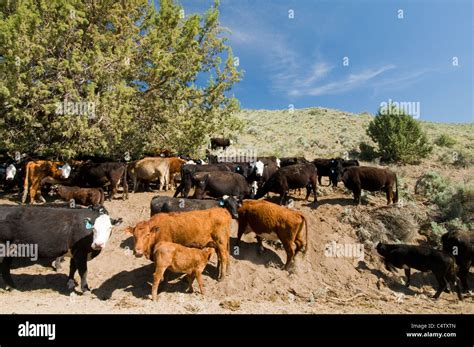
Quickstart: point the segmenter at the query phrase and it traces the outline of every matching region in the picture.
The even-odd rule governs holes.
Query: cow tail
[[[395,177],[395,184],[396,190],[395,188],[395,193],[393,201],[393,203],[397,203],[398,201],[398,180],[396,174]]]
[[[124,199],[128,199],[128,186],[127,177],[128,165],[129,164],[125,163],[125,169],[124,169],[122,185],[123,191],[123,196],[126,198]]]
[[[103,206],[105,198],[105,194],[103,189],[101,188],[99,188],[100,193],[101,197],[100,198],[100,203],[98,203],[102,206]]]
[[[22,197],[22,204],[25,204],[28,193],[29,177],[29,169],[30,163],[27,163],[26,166],[25,178],[24,183],[24,189]]]
[[[303,253],[306,253],[308,248],[309,248],[308,239],[308,224],[306,219],[304,215],[300,213],[300,215],[303,221],[301,225],[300,231],[302,231],[303,227],[303,224],[304,222],[305,228],[305,239],[306,247],[304,249]]]

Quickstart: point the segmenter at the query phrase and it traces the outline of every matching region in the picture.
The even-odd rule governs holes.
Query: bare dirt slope
[[[93,289],[92,294],[84,295],[66,292],[66,282],[69,260],[64,262],[61,270],[57,274],[53,269],[36,265],[14,269],[12,273],[18,289],[12,292],[0,291],[0,313],[474,313],[474,304],[472,295],[460,303],[453,293],[443,293],[437,302],[428,297],[435,293],[432,285],[436,283],[432,275],[415,272],[412,276],[412,288],[406,289],[400,279],[402,272],[395,274],[388,273],[383,267],[373,249],[366,248],[363,262],[356,259],[327,257],[324,252],[326,244],[332,241],[340,243],[358,243],[354,229],[348,224],[341,222],[341,214],[350,209],[370,210],[384,204],[383,195],[373,197],[370,204],[358,207],[352,206],[351,197],[338,190],[326,189],[320,197],[318,207],[297,198],[293,207],[306,215],[309,223],[309,248],[305,256],[299,255],[292,271],[288,272],[279,268],[287,258],[284,251],[275,244],[266,244],[266,252],[259,256],[253,233],[245,235],[238,253],[234,247],[236,229],[231,240],[232,252],[230,275],[222,282],[216,282],[215,257],[205,270],[204,283],[207,292],[205,298],[198,293],[190,294],[185,292],[186,282],[178,275],[171,275],[169,284],[160,287],[159,301],[155,303],[148,298],[151,288],[153,264],[145,259],[136,259],[132,253],[132,237],[124,232],[124,228],[149,217],[149,202],[156,193],[143,193],[131,194],[128,201],[116,200],[106,203],[106,207],[113,217],[123,217],[124,223],[115,230],[105,251],[97,258],[89,262],[89,284]],[[11,199],[1,199],[0,203],[13,204]]]

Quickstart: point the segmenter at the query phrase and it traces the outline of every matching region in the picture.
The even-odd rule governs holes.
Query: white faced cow
[[[97,256],[106,245],[111,233],[113,226],[121,222],[121,219],[117,220],[111,219],[104,207],[99,207],[91,209],[78,209],[16,206],[0,206],[0,244],[4,250],[6,245],[17,245],[16,248],[32,246],[36,247],[37,254],[3,254],[1,261],[3,279],[8,289],[15,287],[10,274],[10,269],[13,258],[20,256],[29,258],[33,261],[40,259],[54,259],[66,255],[71,255],[70,270],[67,285],[72,290],[75,286],[74,275],[77,269],[81,278],[81,292],[86,292],[90,290],[87,283],[87,261]]]

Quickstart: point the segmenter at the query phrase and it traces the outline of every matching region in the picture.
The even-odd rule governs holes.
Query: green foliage
[[[359,145],[360,152],[359,157],[362,160],[367,161],[371,161],[377,158],[378,154],[375,148],[365,142],[361,142]]]
[[[452,147],[456,142],[454,139],[449,136],[445,134],[441,134],[434,142],[435,144],[441,147]]]
[[[366,132],[372,140],[377,143],[379,152],[384,160],[406,163],[413,163],[428,156],[431,152],[432,148],[428,143],[426,135],[422,130],[418,121],[413,118],[391,104],[385,112],[380,109],[377,115],[370,123]]]
[[[229,135],[242,129],[242,122],[233,116],[239,105],[236,99],[228,95],[232,85],[242,77],[234,65],[232,51],[225,43],[226,39],[218,20],[218,1],[203,16],[197,15],[181,16],[181,8],[171,0],[162,0],[158,10],[147,0],[110,1],[76,0],[26,0],[0,2],[0,142],[0,147],[25,152],[52,155],[56,157],[71,157],[80,153],[91,154],[120,155],[129,150],[135,157],[148,150],[164,147],[183,153],[194,153],[214,133]],[[59,114],[57,106],[68,102],[93,104],[94,114]],[[203,86],[196,83],[199,74],[200,80],[207,77],[207,84]]]
[[[440,209],[441,217],[445,222],[459,218],[464,223],[474,223],[474,182],[470,182],[466,184],[455,184],[444,178],[435,172],[430,172],[421,177],[417,182],[415,188],[415,193],[426,197]]]

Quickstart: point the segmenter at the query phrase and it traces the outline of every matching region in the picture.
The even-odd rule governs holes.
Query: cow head
[[[12,181],[14,178],[16,174],[17,170],[14,164],[10,164],[6,169],[6,180],[8,181]]]
[[[238,209],[241,205],[240,201],[231,196],[225,195],[220,199],[219,200],[219,206],[224,207],[228,210],[231,215],[233,219],[238,219]]]
[[[64,165],[58,168],[61,172],[61,178],[65,179],[69,178],[69,176],[71,172],[72,168],[71,167],[68,163],[65,163]]]
[[[258,185],[257,181],[253,181],[250,185],[250,196],[251,200],[252,198],[253,200],[256,195],[258,190]]]
[[[137,223],[135,227],[128,227],[125,231],[133,235],[134,239],[134,255],[137,257],[141,257],[144,255],[149,258],[151,250],[150,248],[152,233],[149,222],[147,221],[144,221]],[[154,230],[156,232],[159,230],[157,226]]]
[[[251,167],[253,172],[255,172],[255,175],[258,177],[262,177],[263,175],[264,168],[265,166],[263,162],[259,160],[259,161],[254,162],[250,164]]]
[[[95,250],[99,250],[104,248],[110,237],[113,226],[112,221],[109,215],[105,214],[100,214],[95,220],[93,224],[89,218],[85,220],[87,230],[88,229],[93,229],[93,241],[91,247]]]
[[[205,192],[206,188],[209,178],[209,174],[201,173],[196,173],[193,177],[193,183],[195,187],[195,197],[198,199],[202,199]]]

